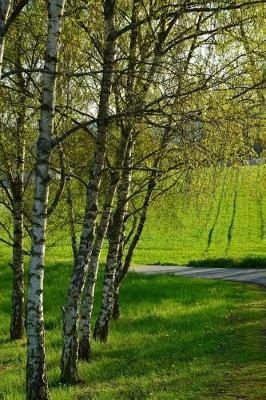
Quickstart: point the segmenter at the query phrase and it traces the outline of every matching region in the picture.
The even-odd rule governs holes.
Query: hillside
[[[263,166],[250,166],[232,167],[219,171],[203,171],[195,177],[187,194],[177,193],[177,189],[167,194],[153,205],[150,211],[148,221],[134,259],[134,263],[160,263],[187,264],[190,260],[222,258],[266,257],[266,169],[264,164]]]

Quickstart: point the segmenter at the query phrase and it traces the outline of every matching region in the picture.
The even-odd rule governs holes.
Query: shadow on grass
[[[182,378],[182,368],[190,371],[184,372],[186,379],[190,380],[194,370],[203,375],[209,373],[210,366],[224,372],[226,363],[249,363],[260,358],[261,352],[254,343],[254,333],[257,329],[256,325],[264,316],[264,310],[255,311],[247,305],[256,299],[255,289],[248,290],[237,283],[226,284],[219,282],[214,284],[206,281],[197,283],[180,278],[165,276],[149,276],[141,277],[136,274],[131,274],[122,291],[121,296],[122,316],[120,320],[111,324],[109,343],[102,345],[94,343],[94,360],[92,364],[81,363],[81,376],[87,385],[114,385],[121,380],[132,383],[132,377],[137,382],[144,377],[155,375],[159,383],[161,377],[168,384],[173,380],[176,392]],[[60,334],[49,338],[48,343],[56,352],[60,352],[61,342]],[[54,325],[50,328],[58,331],[57,318],[49,303],[47,311],[50,318],[54,318]],[[57,387],[59,383],[58,376],[54,376],[50,381],[51,387]],[[51,359],[50,368],[54,368],[57,361]],[[97,309],[99,305],[99,290],[97,296]],[[130,389],[134,398],[135,387]],[[242,310],[243,302],[248,306]],[[241,307],[241,311],[237,310],[237,303]],[[89,399],[89,392],[83,397]]]
[[[94,361],[90,364],[80,363],[80,373],[84,384],[75,389],[62,387],[59,380],[59,366],[62,342],[61,333],[62,326],[60,305],[64,304],[72,266],[62,262],[47,265],[45,276],[45,317],[47,357],[50,386],[53,392],[53,398],[57,399],[68,390],[75,390],[76,395],[68,398],[92,400],[98,399],[119,400],[157,399],[160,392],[164,399],[210,399],[209,395],[212,388],[216,387],[225,374],[242,364],[249,366],[256,362],[261,369],[264,354],[257,339],[262,319],[266,317],[262,308],[254,311],[253,304],[261,300],[260,291],[235,283],[231,283],[187,280],[186,278],[167,276],[143,276],[131,273],[121,291],[122,319],[111,324],[109,344],[103,345],[94,342]],[[7,365],[6,376],[13,376],[17,368],[21,366],[22,361],[16,358],[17,344],[10,343],[3,358]],[[101,269],[96,292],[95,320],[101,299],[101,285],[103,274]],[[0,286],[0,291],[5,290],[11,276],[6,268]],[[7,306],[6,301],[7,291],[2,298],[2,305]],[[25,350],[21,349],[21,353],[25,358]],[[230,381],[230,390],[234,383]]]
[[[188,264],[187,266],[192,267],[216,268],[253,268],[257,269],[264,268],[266,269],[266,258],[264,257],[247,257],[243,259],[222,258],[216,259],[191,260]]]

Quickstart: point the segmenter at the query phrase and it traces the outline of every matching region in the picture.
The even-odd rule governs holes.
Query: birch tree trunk
[[[13,272],[12,310],[10,329],[10,339],[14,340],[23,338],[24,328],[24,265],[23,242],[23,201],[24,179],[25,145],[23,141],[19,139],[19,148],[19,152],[17,160],[18,162],[18,169],[16,182],[12,182],[13,204],[13,235],[14,239],[13,248],[13,262],[12,266]]]
[[[6,22],[10,11],[11,5],[11,0],[0,0],[0,79],[1,79],[4,50],[5,42],[6,26]]]
[[[75,226],[75,212],[73,199],[71,185],[71,179],[70,175],[69,166],[67,167],[66,180],[66,200],[68,212],[69,225],[70,229],[70,234],[71,240],[72,252],[74,261],[74,265],[76,263],[77,259],[77,242]]]
[[[44,70],[42,78],[42,91],[41,108],[40,131],[37,144],[36,179],[33,209],[32,238],[31,257],[29,271],[29,279],[27,313],[27,370],[26,372],[27,400],[48,400],[48,387],[46,371],[44,333],[43,296],[43,285],[46,231],[48,198],[49,188],[49,166],[52,147],[52,137],[54,126],[55,98],[56,88],[56,76],[59,40],[62,24],[62,20],[65,0],[51,0],[49,7],[49,16],[46,52]]]
[[[79,358],[85,360],[89,361],[91,357],[90,332],[90,326],[93,307],[95,286],[97,278],[99,259],[103,243],[109,223],[113,200],[118,180],[119,179],[113,178],[113,182],[111,184],[106,197],[103,213],[97,232],[96,237],[91,256],[83,292],[83,300],[81,306],[80,317],[80,333],[79,354]]]
[[[164,131],[158,151],[158,154],[155,158],[151,174],[149,178],[147,189],[142,206],[141,212],[139,220],[137,227],[130,244],[123,264],[122,259],[124,246],[123,242],[120,245],[121,251],[117,262],[118,266],[115,277],[113,303],[112,318],[116,320],[120,318],[120,304],[119,299],[121,286],[126,277],[130,267],[134,252],[142,234],[147,217],[148,211],[153,193],[157,183],[157,179],[160,175],[158,168],[160,167],[160,162],[163,157],[164,152],[167,148],[167,146],[170,136],[170,130],[167,126]],[[121,239],[123,241],[124,234]]]
[[[88,185],[86,200],[86,205],[83,226],[77,258],[68,291],[67,302],[63,314],[63,348],[61,362],[61,380],[65,383],[76,383],[79,381],[77,364],[78,360],[78,337],[77,328],[79,316],[78,312],[79,308],[81,293],[83,288],[86,271],[91,254],[93,242],[95,235],[96,221],[98,209],[98,198],[106,154],[106,145],[109,126],[109,101],[111,90],[115,51],[115,44],[116,38],[114,24],[115,4],[115,0],[105,0],[104,7],[105,29],[105,45],[103,61],[103,71],[101,85],[101,90],[98,114],[97,125],[96,147],[93,167]]]
[[[92,252],[89,266],[83,292],[83,300],[81,306],[80,333],[79,358],[85,360],[89,361],[91,357],[90,332],[91,326],[91,321],[94,299],[94,291],[97,278],[99,259],[104,239],[106,235],[110,220],[112,208],[112,204],[120,177],[127,150],[128,142],[128,135],[122,134],[120,145],[120,147],[117,151],[116,160],[115,171],[111,173],[111,181],[106,197],[102,216],[96,237]]]
[[[102,303],[100,312],[96,322],[93,334],[94,339],[98,339],[102,342],[106,342],[108,337],[109,323],[112,315],[113,305],[114,281],[118,256],[121,235],[125,214],[127,210],[127,202],[129,190],[131,182],[131,176],[132,172],[131,167],[131,159],[133,147],[132,132],[128,133],[129,137],[124,165],[124,169],[118,190],[118,202],[110,229],[110,235],[109,246],[105,269],[103,286],[102,297]]]
[[[150,202],[151,197],[154,189],[156,185],[155,178],[152,178],[149,182],[142,209],[141,214],[137,228],[129,247],[128,251],[125,258],[125,262],[123,263],[121,258],[118,258],[117,264],[119,264],[121,268],[118,268],[115,276],[114,289],[113,301],[112,318],[116,320],[120,318],[120,304],[119,300],[120,290],[122,284],[128,272],[134,253],[136,247],[138,243],[140,238],[147,218],[147,214]],[[119,245],[123,247],[123,243]],[[122,254],[119,256],[122,257]]]
[[[112,314],[113,304],[113,289],[115,272],[121,238],[121,232],[125,214],[127,207],[127,198],[131,181],[131,161],[133,149],[132,124],[129,123],[126,128],[122,123],[122,141],[124,148],[123,157],[121,157],[121,165],[122,169],[121,180],[118,187],[118,201],[117,205],[110,228],[110,236],[108,252],[105,269],[102,297],[102,306],[96,322],[93,334],[94,338],[104,342],[107,341],[108,336],[109,322]],[[137,24],[139,11],[138,8],[138,0],[133,1],[131,20],[132,22],[128,63],[128,71],[126,87],[126,97],[125,101],[127,110],[134,109],[136,98],[133,96],[136,79],[135,75],[136,69],[137,59],[136,55],[137,49],[138,29]]]
[[[127,155],[125,159],[124,170],[121,183],[118,190],[119,198],[117,208],[115,212],[111,229],[111,236],[105,269],[102,297],[102,301],[101,308],[95,326],[93,336],[97,341],[106,342],[108,338],[109,324],[114,308],[114,287],[120,245],[123,232],[124,219],[127,211],[128,196],[130,188],[132,176],[132,159],[134,152],[134,121],[130,121],[128,130],[129,140]],[[163,22],[153,49],[154,54],[150,69],[147,74],[147,81],[142,85],[142,76],[140,82],[141,91],[140,89],[138,100],[145,106],[145,100],[154,77],[159,68],[159,62],[162,56],[163,50],[163,45],[166,40],[178,17],[175,15],[171,20],[166,28]],[[129,108],[134,107],[134,101],[132,101],[132,91],[134,84],[133,74],[129,73],[127,91],[128,98],[126,103]],[[134,62],[136,46],[133,41],[133,48],[134,50],[130,59],[132,63],[132,67],[134,72]],[[133,12],[137,13],[137,7]],[[136,35],[137,31],[134,32],[133,37]],[[138,16],[135,13],[135,18]],[[136,1],[133,3],[136,5]]]

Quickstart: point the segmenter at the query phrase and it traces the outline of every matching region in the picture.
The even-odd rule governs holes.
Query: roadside
[[[223,280],[232,281],[251,283],[260,285],[266,287],[266,269],[256,269],[248,268],[244,269],[238,268],[212,268],[186,267],[182,266],[145,265],[141,266],[135,266],[130,269],[130,271],[139,273],[148,274],[170,274],[192,278],[202,278]]]

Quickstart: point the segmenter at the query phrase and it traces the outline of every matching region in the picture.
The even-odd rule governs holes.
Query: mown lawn
[[[266,165],[259,166],[240,166],[214,170],[210,169],[199,170],[191,177],[192,181],[183,187],[182,191],[177,187],[153,203],[149,211],[147,223],[133,259],[133,264],[164,264],[185,265],[192,261],[211,259],[218,265],[228,266],[218,260],[228,259],[235,260],[237,264],[243,259],[253,260],[250,266],[257,267],[266,266]],[[56,247],[51,248],[47,253],[59,260],[63,258],[71,259],[71,248],[69,244],[69,233],[64,220],[62,229],[54,234],[53,228],[51,243],[57,243]],[[101,258],[103,263],[106,253],[106,245]],[[234,266],[232,261],[230,266]]]
[[[46,269],[45,288],[45,308],[47,361],[51,396],[51,400],[143,400],[209,400],[216,399],[231,400],[235,399],[262,400],[266,398],[266,362],[264,329],[266,300],[264,291],[259,288],[236,283],[196,280],[167,276],[143,276],[135,274],[130,275],[122,291],[122,319],[112,323],[109,343],[104,345],[94,344],[94,359],[91,364],[81,363],[80,373],[84,383],[75,387],[64,387],[59,384],[59,368],[61,344],[61,315],[60,306],[64,304],[67,284],[72,266],[64,262],[53,264],[50,259]],[[4,259],[1,259],[0,271],[0,400],[20,400],[24,398],[25,352],[25,339],[15,344],[8,341],[11,275]],[[97,295],[97,309],[99,305],[99,289]]]
[[[81,363],[80,373],[84,383],[76,387],[62,387],[59,381],[59,369],[61,345],[61,307],[65,300],[66,290],[72,266],[68,230],[64,227],[51,238],[58,245],[48,249],[45,283],[45,318],[47,358],[51,400],[138,400],[142,399],[185,400],[239,399],[248,400],[266,400],[265,310],[266,306],[265,291],[259,288],[236,283],[196,280],[167,276],[144,276],[131,274],[122,291],[122,317],[120,321],[112,323],[109,343],[105,345],[94,343],[94,359],[91,364]],[[134,259],[135,264],[184,264],[194,260],[209,260],[205,266],[239,266],[239,260],[247,259],[241,266],[265,266],[266,252],[266,188],[263,184],[266,167],[229,168],[211,176],[208,170],[196,177],[193,193],[169,193],[151,208],[148,221]],[[1,247],[0,255],[0,400],[24,400],[25,357],[26,341],[11,344],[8,340],[10,305],[11,271],[7,265],[11,255]],[[96,308],[100,307],[98,286]]]
[[[195,181],[188,190],[178,194],[179,187],[167,194],[150,208],[148,220],[134,258],[134,264],[186,264],[192,260],[219,259],[231,258],[229,259],[257,258],[266,264],[266,165],[260,166],[248,166],[234,167],[213,171],[208,169],[197,172],[194,177]]]

